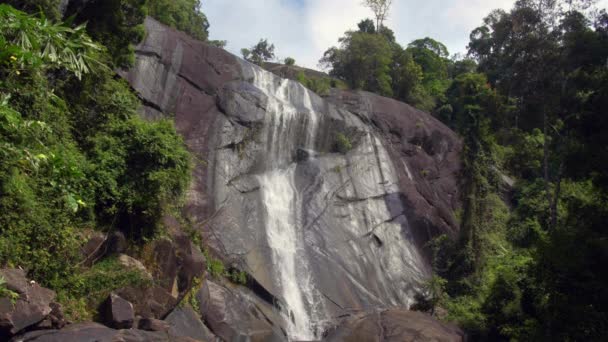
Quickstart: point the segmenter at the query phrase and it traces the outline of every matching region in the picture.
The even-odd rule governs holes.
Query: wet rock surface
[[[267,303],[263,303],[246,292],[242,292],[237,289],[206,280],[196,296],[200,306],[200,312],[204,320],[218,337],[226,341],[285,341],[286,337],[284,332],[280,330],[281,319],[274,314]]]
[[[458,328],[445,324],[439,322],[430,316],[418,312],[394,309],[384,311],[357,315],[345,321],[327,336],[326,341],[331,342],[356,342],[360,341],[379,342],[461,342],[465,340],[463,332]]]

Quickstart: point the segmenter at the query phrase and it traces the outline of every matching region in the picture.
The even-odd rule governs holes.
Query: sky
[[[227,50],[240,56],[240,48],[251,47],[263,37],[275,45],[275,53],[281,61],[286,57],[294,57],[298,65],[319,70],[318,61],[327,49],[338,44],[338,39],[345,31],[356,28],[358,22],[368,17],[373,19],[373,13],[362,5],[362,0],[204,0],[202,7],[210,22],[210,39],[228,40]],[[465,53],[470,32],[481,24],[484,17],[495,8],[510,9],[516,0],[393,0],[390,16],[384,25],[394,30],[398,42],[404,46],[415,39],[431,37],[445,44],[451,53]],[[606,8],[608,0],[600,0],[600,6]]]

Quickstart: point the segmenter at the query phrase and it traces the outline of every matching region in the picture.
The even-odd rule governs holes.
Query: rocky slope
[[[339,317],[355,312],[410,304],[430,270],[422,245],[440,232],[455,235],[457,228],[453,213],[459,206],[457,180],[461,144],[455,134],[429,115],[404,104],[369,93],[333,90],[328,98],[321,98],[296,82],[285,80],[219,49],[205,45],[149,19],[146,23],[148,33],[146,39],[137,49],[136,66],[123,74],[145,102],[144,116],[150,119],[173,115],[177,127],[198,162],[186,211],[209,248],[229,265],[247,272],[252,279],[254,295],[282,312],[275,323],[291,337],[305,339],[316,338]]]

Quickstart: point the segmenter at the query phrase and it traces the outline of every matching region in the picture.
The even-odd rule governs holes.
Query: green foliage
[[[66,70],[79,77],[90,70],[85,61],[100,49],[84,33],[81,27],[74,30],[23,14],[5,5],[0,5],[0,44],[7,49],[1,53],[0,74],[5,76],[0,83],[0,143],[2,147],[0,154],[0,209],[4,214],[0,218],[0,264],[26,267],[31,275],[49,284],[67,275],[69,265],[73,263],[78,254],[75,227],[88,220],[88,204],[92,196],[84,173],[88,163],[81,152],[70,138],[66,104],[62,99],[53,94],[47,83],[46,73],[59,70]]]
[[[171,121],[165,119],[149,123],[140,119],[137,113],[139,101],[130,91],[127,84],[122,81],[115,80],[108,75],[101,74],[88,77],[83,81],[85,86],[81,92],[76,91],[82,84],[68,84],[65,95],[72,105],[72,120],[79,129],[75,137],[81,147],[86,149],[90,166],[87,175],[95,194],[95,212],[99,223],[105,225],[116,225],[128,236],[134,239],[150,238],[157,233],[159,219],[168,207],[179,204],[181,196],[189,184],[191,164],[188,152],[185,150],[182,138],[177,135]]]
[[[335,144],[335,148],[337,152],[344,154],[348,153],[353,147],[353,146],[350,140],[346,135],[342,133],[338,133],[336,136]]]
[[[275,58],[275,48],[274,44],[269,44],[267,39],[260,39],[260,41],[249,49],[245,48],[241,49],[241,52],[244,59],[258,65],[262,65],[265,61],[266,62]]]
[[[226,47],[227,43],[227,41],[225,40],[210,40],[212,41],[208,41],[208,44],[212,46],[219,47],[217,48],[222,48],[222,49]]]
[[[146,4],[147,0],[106,0],[102,1],[91,1],[70,6],[65,16],[70,16],[74,15],[77,23],[86,23],[87,30],[90,35],[105,46],[110,54],[114,67],[127,67],[132,65],[134,61],[134,49],[133,45],[139,43],[144,36],[145,32],[143,25],[146,14]]]
[[[43,15],[47,18],[51,20],[58,20],[62,18],[60,18],[59,7],[61,0],[6,0],[2,2],[22,11],[29,13],[39,13]]]
[[[164,24],[185,32],[194,38],[203,41],[207,41],[209,33],[208,34],[209,23],[205,15],[201,10],[201,0],[152,0],[147,2],[148,14]]]
[[[376,18],[376,26],[382,29],[384,20],[388,17],[389,12],[391,4],[392,4],[392,0],[363,0],[363,4],[371,10],[374,14]]]
[[[58,296],[59,301],[69,309],[68,313],[68,317],[78,321],[89,320],[94,318],[97,309],[102,302],[109,296],[111,292],[125,287],[132,286],[138,288],[144,288],[152,285],[151,280],[144,275],[141,271],[121,265],[117,258],[111,257],[102,260],[90,268],[72,274],[68,277],[61,280],[60,289]]]
[[[190,305],[192,309],[196,312],[200,312],[200,303],[196,295],[201,288],[202,280],[201,278],[195,277],[192,281],[192,285],[190,290],[186,294],[180,303],[181,306],[186,304]]]
[[[535,129],[528,133],[519,132],[512,135],[512,144],[506,152],[505,159],[505,165],[514,175],[523,179],[533,179],[541,176],[540,169],[541,171],[543,156],[543,148],[545,140],[543,133],[540,129]]]
[[[1,275],[0,278],[0,298],[8,298],[13,304],[14,305],[16,301],[19,297],[19,294],[13,291],[8,289],[6,285],[6,281]]]
[[[448,52],[444,45],[430,38],[413,41],[406,50],[396,42],[394,32],[387,27],[381,26],[378,31],[370,18],[359,22],[359,31],[347,31],[345,36],[339,39],[341,46],[328,49],[320,61],[321,65],[331,68],[330,74],[339,79],[346,81],[351,88],[367,90],[386,96],[391,96],[409,103],[423,110],[431,111],[445,105],[445,93],[450,84],[448,76],[448,69],[452,62],[447,59]]]
[[[429,300],[431,312],[433,314],[438,304],[444,301],[446,294],[445,289],[446,291],[447,280],[444,279],[438,276],[432,276],[424,285],[424,289]]]
[[[321,64],[332,68],[330,74],[347,82],[350,87],[354,89],[361,89],[379,93],[390,97],[393,93],[391,86],[390,67],[393,53],[388,41],[384,36],[370,33],[349,31],[339,40],[341,44],[340,48],[334,47],[326,51],[323,58],[321,60]]]
[[[295,60],[294,58],[289,57],[285,58],[284,63],[284,64],[290,66],[294,66],[296,61]]]
[[[97,194],[96,203],[100,219],[107,224],[115,222],[130,236],[135,239],[153,237],[157,232],[157,224],[167,205],[179,202],[180,196],[189,184],[190,167],[188,154],[183,147],[183,142],[176,133],[171,121],[165,120],[149,123],[134,116],[128,121],[113,123],[103,131],[98,133],[89,140],[92,145],[90,157],[94,173],[90,175]]]
[[[91,320],[95,306],[113,289],[129,285],[144,286],[146,281],[138,272],[123,269],[115,259],[104,260],[90,269],[80,269],[81,228],[120,229],[136,240],[150,237],[158,233],[159,219],[168,207],[179,204],[190,177],[190,161],[182,140],[168,120],[145,122],[136,114],[140,103],[125,82],[117,80],[111,69],[100,63],[110,59],[101,47],[93,43],[81,25],[73,29],[64,24],[52,24],[44,18],[28,16],[5,5],[0,5],[0,135],[0,228],[0,266],[23,267],[30,277],[55,290],[68,315],[76,320]],[[95,73],[89,73],[96,64]]]
[[[435,106],[445,101],[445,93],[451,83],[448,77],[448,64],[449,64],[447,48],[442,44],[428,37],[427,38],[416,40],[409,44],[405,52],[410,55],[413,60],[422,69],[422,76],[421,85],[425,91],[433,100],[433,106],[430,110],[435,109]]]
[[[332,79],[327,77],[310,77],[312,78],[307,77],[303,71],[300,71],[296,76],[297,80],[306,87],[318,94],[318,95],[323,96],[329,95],[330,88],[332,87]]]
[[[86,34],[85,26],[81,25],[73,29],[62,24],[55,24],[46,19],[35,19],[6,5],[0,5],[0,27],[2,31],[0,37],[0,64],[10,72],[18,76],[27,77],[29,72],[42,72],[55,69],[64,69],[74,74],[79,78],[90,71],[93,64],[98,64],[95,58],[97,51],[101,50],[101,46],[94,43]]]
[[[204,250],[204,254],[207,262],[207,270],[210,274],[212,277],[217,278],[222,277],[227,275],[226,269],[222,261],[216,258],[215,258],[210,254],[208,250]]]
[[[560,11],[560,2],[518,1],[511,12],[494,11],[484,21],[484,25],[472,32],[468,51],[478,64],[478,73],[471,73],[472,63],[451,66],[449,72],[454,79],[447,92],[447,102],[451,107],[442,111],[442,119],[457,129],[464,137],[464,205],[461,241],[438,240],[433,243],[435,272],[449,280],[446,288],[450,296],[441,304],[450,312],[448,318],[467,328],[471,340],[554,340],[565,341],[602,339],[608,326],[608,316],[604,308],[608,302],[607,281],[602,268],[607,262],[606,230],[608,189],[605,147],[608,143],[603,131],[607,122],[603,114],[608,103],[608,80],[605,65],[608,48],[608,15],[599,15],[594,28],[583,14],[573,11]],[[509,209],[498,198],[496,170],[501,169],[518,178]]]
[[[433,109],[435,105],[435,101],[428,93],[421,83],[424,77],[422,68],[413,59],[412,54],[408,53],[400,47],[396,48],[391,69],[391,74],[392,86],[395,97],[411,104],[420,109],[429,111]]]
[[[236,284],[245,285],[247,282],[247,274],[243,271],[241,271],[234,269],[229,272],[228,273],[228,277],[232,282]]]
[[[360,32],[368,33],[372,34],[376,33],[376,26],[373,20],[368,18],[367,18],[358,23],[358,27]]]

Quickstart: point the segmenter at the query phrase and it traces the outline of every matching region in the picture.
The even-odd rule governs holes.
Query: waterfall
[[[287,322],[287,332],[291,340],[314,340],[318,338],[317,333],[319,321],[323,319],[321,304],[308,268],[299,208],[298,192],[295,183],[295,175],[296,165],[292,160],[295,148],[313,148],[318,124],[318,116],[312,107],[310,95],[306,89],[298,83],[276,77],[270,73],[253,66],[254,78],[253,84],[268,96],[267,110],[265,126],[267,141],[267,160],[266,171],[257,177],[260,185],[261,197],[266,213],[266,236],[272,252],[273,269],[286,307],[283,313]],[[302,139],[298,139],[298,130],[306,127],[306,133]],[[297,109],[295,102],[301,105]]]

